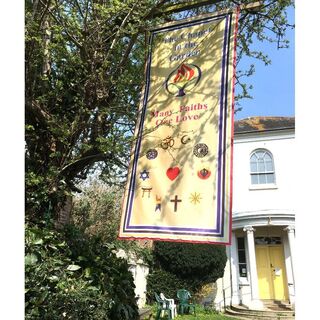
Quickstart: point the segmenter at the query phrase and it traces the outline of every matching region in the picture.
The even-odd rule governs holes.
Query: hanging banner
[[[233,111],[236,16],[235,12],[226,14],[206,15],[199,18],[165,25],[151,31],[149,42],[149,50],[146,71],[146,79],[142,104],[140,110],[141,116],[136,128],[136,139],[130,164],[129,173],[123,204],[119,238],[160,240],[171,241],[230,244],[231,222]]]

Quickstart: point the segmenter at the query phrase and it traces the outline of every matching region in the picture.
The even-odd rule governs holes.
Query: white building
[[[226,248],[228,257],[228,261],[225,270],[224,277],[217,281],[218,290],[215,300],[216,306],[221,308],[226,305],[244,305],[251,309],[263,309],[263,303],[267,300],[275,300],[286,301],[294,306],[295,300],[295,293],[294,270],[295,209],[294,188],[296,188],[295,171],[295,155],[297,151],[295,147],[294,126],[295,121],[293,117],[253,117],[235,122],[234,153],[233,182],[233,201],[232,244]]]

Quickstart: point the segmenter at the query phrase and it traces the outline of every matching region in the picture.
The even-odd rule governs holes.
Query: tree
[[[177,5],[184,5],[188,1],[150,0],[26,0],[25,74],[26,88],[25,92],[26,112],[26,214],[32,218],[38,219],[46,215],[56,214],[68,195],[81,191],[76,185],[100,165],[102,174],[111,182],[123,181],[126,172],[134,128],[138,115],[138,103],[143,82],[143,70],[145,55],[145,32],[150,26],[181,17],[237,5],[237,1],[210,1],[215,4],[177,14]],[[255,36],[258,40],[276,41],[279,46],[287,43],[283,39],[288,24],[285,13],[286,7],[292,4],[292,0],[267,0],[258,12],[243,11],[240,20],[238,51],[238,57],[249,55],[268,62],[265,56],[252,48]],[[247,88],[240,82],[242,76],[250,74],[252,70],[248,72],[239,72],[238,81],[243,87],[243,96],[248,96]]]

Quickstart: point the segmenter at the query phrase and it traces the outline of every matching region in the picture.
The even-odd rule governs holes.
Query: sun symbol
[[[200,193],[195,192],[191,194],[189,198],[191,203],[196,204],[200,203],[201,198],[202,200]]]

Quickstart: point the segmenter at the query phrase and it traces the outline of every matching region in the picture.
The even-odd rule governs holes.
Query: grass
[[[237,320],[236,318],[232,317],[232,318],[213,310],[205,310],[203,306],[199,305],[196,305],[196,317],[192,314],[188,315],[187,314],[183,315],[178,315],[178,316],[173,319],[175,320]],[[153,316],[155,316],[151,319],[154,319],[156,314],[157,309],[155,304],[152,308],[153,310]],[[166,313],[164,317],[160,317],[161,320],[168,320]]]

